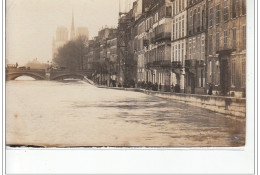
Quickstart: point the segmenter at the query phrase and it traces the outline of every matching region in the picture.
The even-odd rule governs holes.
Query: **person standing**
[[[209,88],[208,95],[212,95],[213,88],[213,84],[211,83],[209,83]]]

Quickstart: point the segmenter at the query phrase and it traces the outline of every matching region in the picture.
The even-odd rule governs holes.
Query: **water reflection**
[[[14,80],[19,81],[34,81],[35,79],[31,77],[27,76],[22,76],[18,77]]]

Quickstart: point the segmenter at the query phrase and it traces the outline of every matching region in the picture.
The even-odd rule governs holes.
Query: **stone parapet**
[[[99,87],[102,88],[106,88],[118,90],[122,90],[140,92],[150,95],[153,95],[157,97],[173,100],[185,103],[190,105],[195,106],[213,111],[214,112],[238,117],[242,119],[245,119],[246,115],[246,99],[244,98],[239,98],[220,96],[216,96],[204,95],[194,94],[176,93],[166,92],[162,92],[147,90],[136,88],[126,88],[120,87],[122,88],[112,87]]]

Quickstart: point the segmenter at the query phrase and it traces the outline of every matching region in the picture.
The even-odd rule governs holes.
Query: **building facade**
[[[120,13],[119,21],[119,25],[116,31],[111,34],[111,30],[106,28],[101,30],[93,42],[93,48],[89,55],[93,57],[92,62],[99,66],[91,66],[95,72],[95,77],[99,83],[109,85],[111,81],[115,81],[117,86],[125,86],[125,82],[129,84],[129,80],[139,87],[163,91],[171,91],[183,93],[219,95],[241,97],[245,97],[246,83],[246,0],[136,0],[133,4],[133,8],[128,12],[124,13]]]
[[[241,97],[245,97],[246,83],[246,0],[213,0],[208,2],[208,13],[209,17],[208,22],[208,59],[207,63],[208,67],[207,72],[207,78],[209,83],[212,83],[213,87],[213,94],[225,95],[232,96]]]
[[[171,61],[172,65],[171,78],[171,86],[173,87],[177,85],[181,86],[180,87],[180,92],[185,92],[185,84],[186,80],[185,73],[185,61],[187,57],[186,51],[187,45],[187,0],[175,0],[172,5],[173,13],[172,23],[171,48]]]
[[[169,0],[161,0],[159,1],[153,1],[149,6],[145,8],[146,12],[145,13],[146,17],[144,25],[144,30],[146,33],[144,40],[142,40],[142,45],[144,48],[145,55],[143,64],[145,65],[145,72],[144,76],[147,83],[150,83],[157,86],[158,85],[159,90],[164,91],[169,91],[171,86],[170,82],[171,70],[171,42],[172,20],[172,2]]]
[[[93,79],[96,83],[104,85],[111,86],[111,81],[117,79],[116,69],[117,67],[117,29],[107,27],[102,29],[98,32],[98,36],[97,36],[92,40],[89,43],[87,47],[88,66],[93,72],[92,77],[93,75]]]
[[[208,0],[188,0],[187,13],[188,24],[187,29],[188,27],[187,34],[188,35],[187,42],[187,47],[186,51],[187,51],[185,63],[186,84],[186,93],[199,94],[205,94],[206,92],[206,47],[207,38],[206,40],[207,30],[207,6]]]

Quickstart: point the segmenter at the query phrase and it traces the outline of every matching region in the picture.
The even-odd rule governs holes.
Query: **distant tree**
[[[70,41],[67,43],[62,47],[58,49],[58,53],[54,59],[53,60],[54,63],[61,67],[66,67],[67,69],[74,70],[82,70],[84,69],[83,64],[87,51],[86,47],[87,39],[85,36],[80,36],[75,40]]]

